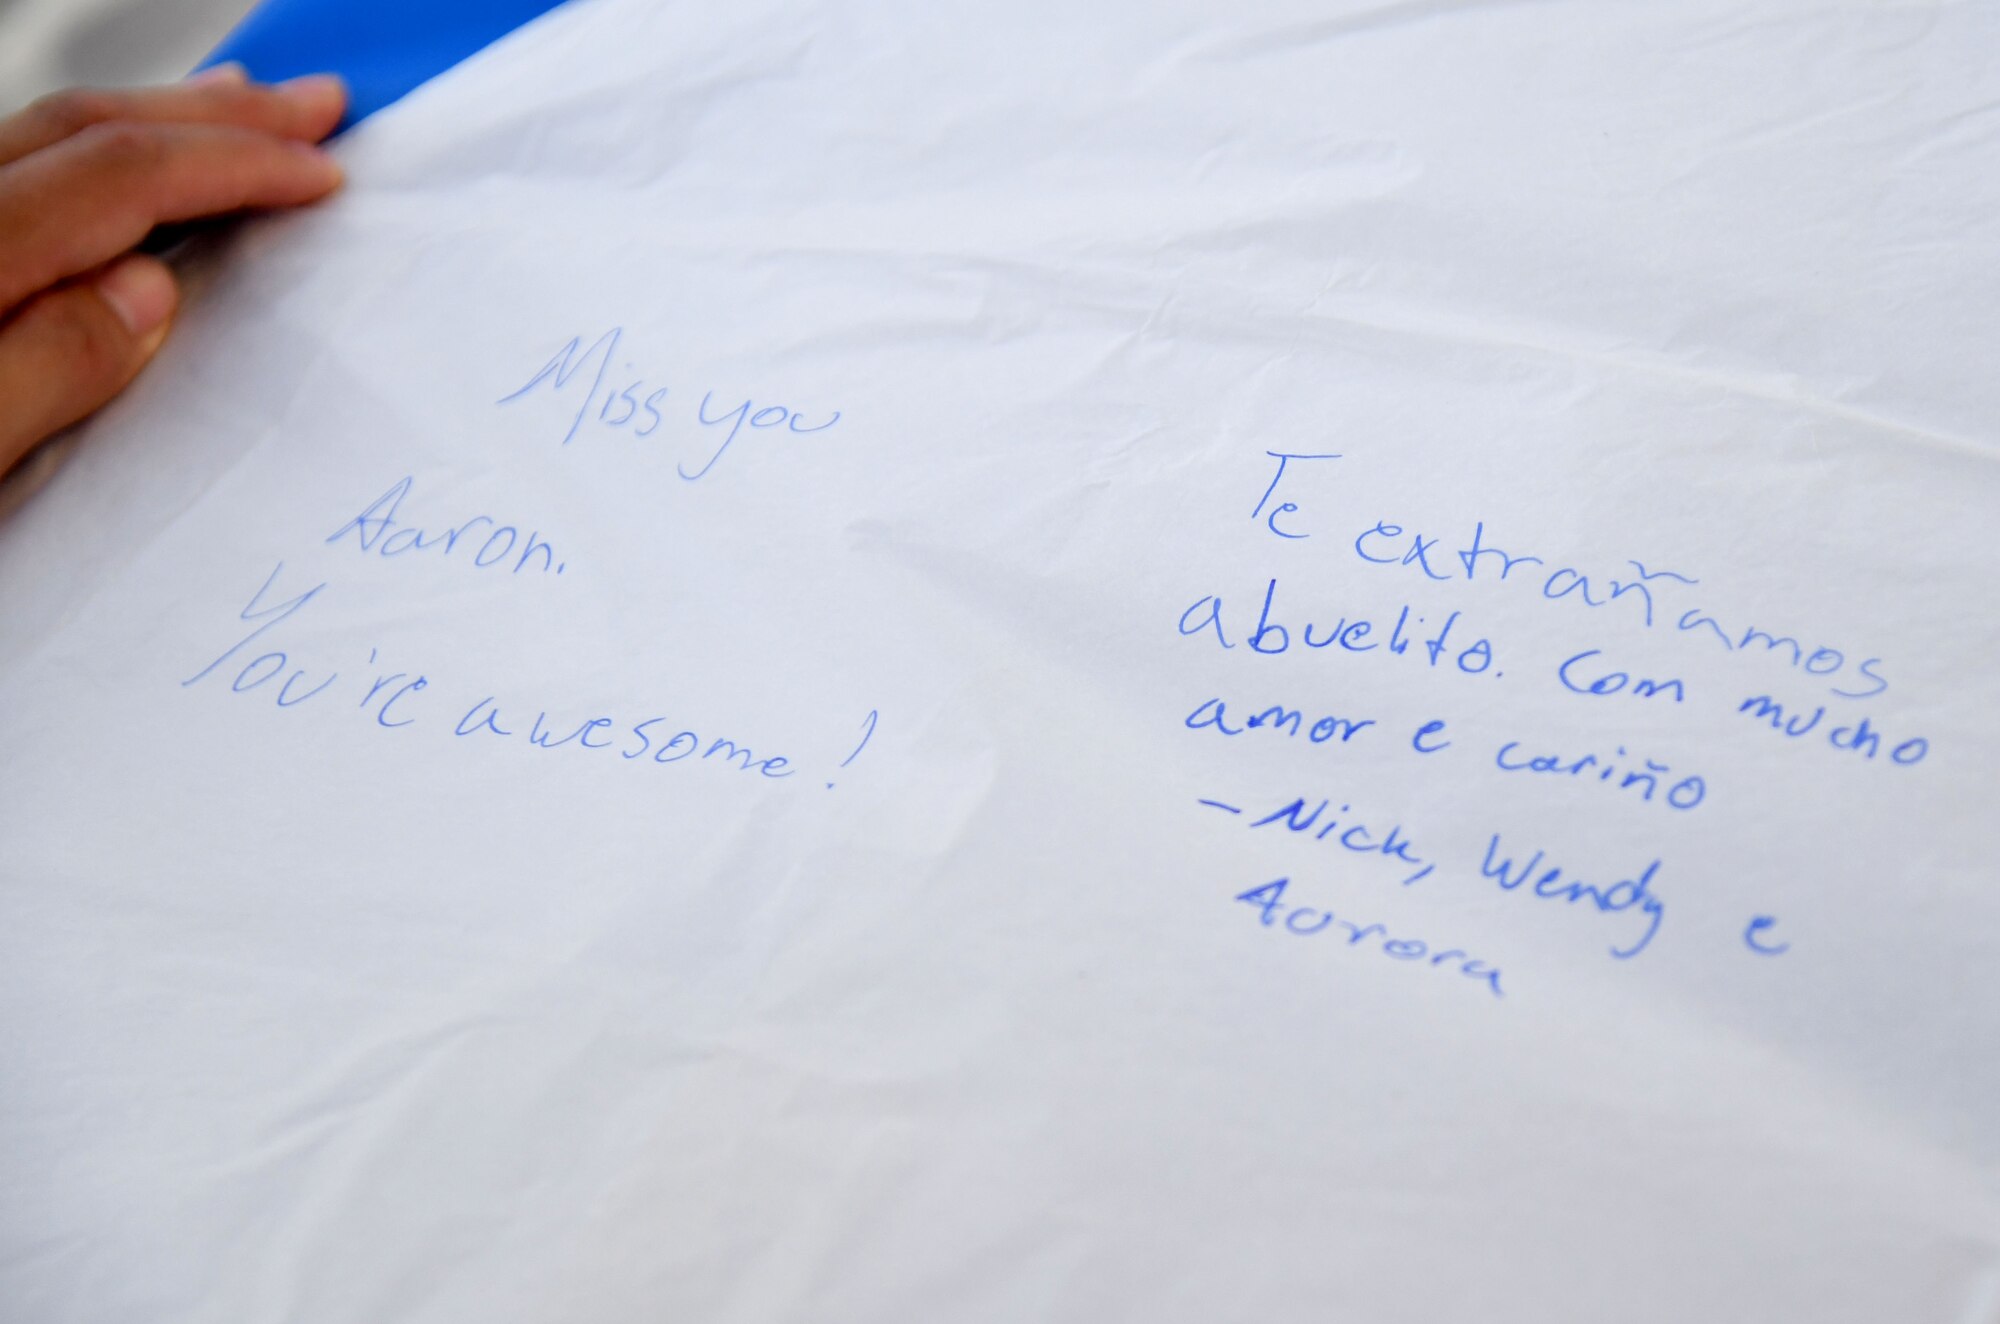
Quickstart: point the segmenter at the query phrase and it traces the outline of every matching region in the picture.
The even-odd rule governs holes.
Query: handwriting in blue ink
[[[1494,763],[1501,771],[1551,774],[1631,793],[1650,804],[1663,783],[1667,787],[1659,802],[1682,812],[1699,806],[1706,797],[1707,783],[1702,776],[1692,773],[1667,784],[1663,781],[1671,766],[1648,758],[1638,768],[1617,760],[1629,758],[1624,746],[1616,746],[1616,756],[1602,758],[1593,752],[1574,757],[1551,753],[1523,754],[1520,741],[1508,741],[1496,751]]]
[[[1354,818],[1351,804],[1342,803],[1337,811],[1330,810],[1331,800],[1323,797],[1308,810],[1309,797],[1299,797],[1247,823],[1251,831],[1275,825],[1297,834],[1309,834],[1312,841],[1329,842],[1356,854],[1400,862],[1413,868],[1401,880],[1403,886],[1410,886],[1431,874],[1437,866],[1418,855],[1400,823],[1391,825],[1385,833]],[[1240,814],[1243,810],[1217,801],[1204,799],[1198,803]]]
[[[1485,983],[1494,997],[1505,997],[1500,982],[1502,971],[1456,947],[1435,948],[1422,939],[1391,936],[1389,928],[1379,923],[1360,923],[1336,915],[1333,911],[1296,905],[1287,910],[1286,896],[1291,879],[1281,878],[1237,894],[1234,900],[1258,908],[1263,927],[1281,930],[1301,938],[1327,934],[1344,939],[1343,949],[1364,948],[1398,962],[1422,965]]]
[[[1568,874],[1558,865],[1541,869],[1546,854],[1539,849],[1522,864],[1501,856],[1501,837],[1496,833],[1490,838],[1481,872],[1504,890],[1533,896],[1543,900],[1559,900],[1570,904],[1589,903],[1599,914],[1616,915],[1637,908],[1646,926],[1638,938],[1627,945],[1610,947],[1612,957],[1625,961],[1643,952],[1658,934],[1664,916],[1665,904],[1652,887],[1662,863],[1657,858],[1636,874],[1601,887]]]
[[[1822,726],[1827,715],[1825,705],[1817,705],[1809,717],[1797,711],[1788,713],[1784,705],[1769,694],[1747,697],[1738,707],[1738,712],[1769,723],[1770,729],[1792,740],[1799,740],[1817,730],[1822,731],[1830,748],[1858,754],[1864,761],[1873,761],[1884,751],[1883,735],[1864,717],[1851,723],[1827,722]],[[1888,747],[1888,762],[1896,766],[1912,766],[1923,761],[1930,749],[1929,739],[1913,735]]]
[[[463,545],[467,554],[457,559],[481,570],[500,566],[517,575],[525,570],[559,575],[565,572],[566,563],[558,559],[554,546],[536,530],[530,530],[523,539],[516,524],[500,524],[491,516],[480,514],[435,532],[399,520],[402,505],[412,490],[414,478],[406,475],[323,541],[329,546],[348,541],[362,553],[388,559],[413,553],[449,558]]]
[[[1343,745],[1368,728],[1378,724],[1374,719],[1353,718],[1330,714],[1320,716],[1307,726],[1304,711],[1274,704],[1249,714],[1232,726],[1225,699],[1211,698],[1198,705],[1183,721],[1189,730],[1211,729],[1226,737],[1240,736],[1247,731],[1263,730],[1295,739],[1303,735],[1310,744],[1321,744],[1336,740]]]
[[[576,441],[586,425],[645,439],[660,431],[668,416],[667,403],[672,390],[619,359],[625,331],[616,326],[585,346],[582,336],[572,337],[521,386],[498,399],[497,405],[511,405],[542,389],[578,402],[561,440],[564,446]],[[811,413],[774,400],[707,389],[691,412],[697,455],[707,456],[697,464],[677,461],[676,472],[683,481],[696,482],[707,476],[740,438],[757,433],[794,437],[825,432],[841,421],[840,409]],[[571,383],[587,383],[579,396]]]
[[[1413,643],[1423,645],[1414,655],[1436,669],[1450,661],[1457,671],[1471,676],[1487,673],[1495,661],[1491,640],[1462,633],[1455,642],[1453,632],[1464,613],[1453,611],[1428,639],[1419,633],[1427,618],[1419,614],[1412,621],[1412,607],[1404,605],[1384,639],[1373,619],[1341,617],[1315,637],[1313,620],[1288,620],[1273,609],[1280,581],[1269,579],[1255,626],[1235,634],[1254,654],[1281,655],[1297,644],[1316,651],[1335,647],[1348,654],[1410,655]],[[1220,648],[1233,650],[1238,646],[1224,620],[1225,606],[1222,596],[1206,593],[1182,612],[1177,629],[1184,638],[1209,633]]]

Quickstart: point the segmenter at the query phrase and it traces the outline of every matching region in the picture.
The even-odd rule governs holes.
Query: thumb
[[[96,410],[119,392],[151,358],[165,338],[179,295],[171,271],[155,258],[133,254],[116,261],[91,276],[48,290],[25,304],[0,329],[0,474],[43,439]]]

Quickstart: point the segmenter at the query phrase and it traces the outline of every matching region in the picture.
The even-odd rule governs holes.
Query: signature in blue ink
[[[538,573],[562,575],[567,563],[558,559],[554,546],[533,529],[523,539],[516,524],[501,524],[484,513],[435,532],[399,520],[401,505],[412,489],[413,478],[406,475],[323,541],[331,546],[350,538],[361,554],[392,558],[414,552],[450,558],[463,542],[472,565],[482,569],[511,564],[512,575],[531,569]]]
[[[1501,839],[1497,833],[1491,836],[1482,867],[1483,875],[1494,880],[1502,889],[1514,893],[1525,887],[1528,894],[1543,900],[1560,900],[1572,905],[1586,903],[1602,914],[1622,914],[1636,908],[1647,926],[1637,940],[1624,947],[1613,946],[1609,953],[1618,960],[1628,960],[1643,951],[1657,935],[1664,917],[1664,901],[1651,889],[1662,864],[1657,858],[1636,874],[1604,886],[1585,882],[1555,866],[1542,869],[1545,853],[1539,850],[1518,866],[1513,859],[1500,857]]]
[[[1344,938],[1346,949],[1366,947],[1394,961],[1412,964],[1420,963],[1487,984],[1494,997],[1505,997],[1500,983],[1501,971],[1457,947],[1435,948],[1421,939],[1391,936],[1387,927],[1379,923],[1362,924],[1336,915],[1332,911],[1295,905],[1286,911],[1290,878],[1281,878],[1235,895],[1235,900],[1258,908],[1261,925],[1305,938],[1327,933]]]
[[[1337,811],[1329,812],[1331,801],[1323,798],[1308,810],[1309,797],[1300,797],[1248,823],[1252,830],[1278,824],[1294,833],[1310,833],[1313,841],[1331,842],[1351,852],[1399,861],[1414,868],[1402,881],[1404,886],[1412,885],[1431,874],[1436,866],[1420,857],[1398,823],[1382,833],[1351,817],[1351,805],[1343,803]],[[1200,799],[1197,803],[1239,816],[1243,809],[1215,799]]]

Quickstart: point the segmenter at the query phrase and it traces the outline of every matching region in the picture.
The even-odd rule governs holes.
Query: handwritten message
[[[1249,526],[1300,570],[1234,587],[1207,585],[1177,606],[1173,627],[1186,646],[1226,653],[1247,677],[1240,691],[1204,694],[1177,718],[1189,737],[1239,747],[1324,749],[1331,775],[1353,751],[1384,751],[1525,786],[1570,787],[1607,810],[1627,814],[1633,840],[1661,839],[1622,858],[1597,858],[1497,820],[1486,827],[1482,852],[1458,859],[1426,849],[1423,825],[1390,820],[1353,799],[1315,791],[1257,804],[1216,787],[1195,802],[1213,821],[1339,858],[1400,888],[1492,889],[1556,923],[1598,926],[1609,959],[1631,962],[1671,940],[1678,911],[1671,860],[1676,823],[1697,820],[1719,794],[1708,771],[1654,746],[1680,713],[1719,706],[1752,731],[1814,757],[1844,759],[1879,776],[1913,776],[1933,747],[1928,733],[1895,727],[1865,706],[1893,688],[1894,666],[1883,653],[1773,622],[1790,614],[1781,600],[1768,619],[1730,619],[1702,604],[1703,574],[1650,559],[1641,548],[1598,565],[1573,564],[1497,533],[1498,519],[1433,533],[1395,512],[1336,518],[1331,475],[1353,459],[1338,451],[1265,451]],[[1248,677],[1277,656],[1323,659],[1329,670],[1362,666],[1438,693],[1436,716],[1398,727],[1361,705],[1313,703]],[[1478,974],[1493,995],[1505,996],[1500,976],[1453,947],[1437,955],[1428,943],[1292,902],[1299,884],[1288,876],[1237,893],[1267,927],[1295,935],[1346,932],[1346,944]],[[1631,735],[1591,741],[1524,728],[1499,739],[1460,737],[1460,712],[1493,709],[1481,686],[1523,686],[1570,699],[1595,723],[1643,712]],[[1527,664],[1485,618],[1487,605],[1507,602],[1548,613],[1543,632],[1576,638],[1556,665]],[[1462,602],[1359,612],[1340,603],[1340,585],[1380,576],[1409,576],[1456,591]],[[1738,950],[1754,958],[1780,957],[1792,948],[1776,915],[1742,914]],[[1701,652],[1682,665],[1710,679],[1698,687],[1672,662],[1642,662],[1653,640]]]
[[[352,657],[313,656],[292,638],[302,617],[340,589],[330,577],[308,582],[276,563],[237,610],[235,639],[179,682],[183,689],[212,685],[279,710],[344,705],[382,731],[432,731],[472,747],[506,747],[564,758],[588,757],[633,767],[687,766],[779,783],[805,770],[789,746],[767,731],[751,736],[704,719],[694,698],[667,703],[641,695],[616,712],[581,708],[557,694],[530,695],[506,691],[496,677],[447,676],[418,664],[387,662],[392,650],[377,644]],[[694,469],[678,463],[675,471],[690,484],[709,474],[740,436],[780,432],[797,438],[827,431],[840,421],[839,410],[810,423],[793,410],[747,398],[729,406],[708,390],[685,418],[671,406],[672,389],[643,376],[627,379],[619,354],[624,332],[615,328],[587,345],[575,336],[497,405],[504,407],[542,390],[571,393],[578,407],[560,443],[569,445],[594,426],[643,438],[672,431],[671,419],[703,458]],[[370,560],[431,567],[462,575],[556,584],[574,570],[566,538],[519,514],[441,510],[404,474],[349,513],[329,519],[331,530],[312,541]],[[846,748],[846,758],[818,769],[821,784],[834,790],[834,774],[854,764],[874,736],[880,715],[872,709],[832,740],[817,735],[815,748]],[[533,604],[523,614],[532,629]]]

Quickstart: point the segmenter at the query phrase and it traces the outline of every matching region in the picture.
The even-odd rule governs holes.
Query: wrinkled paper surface
[[[1978,5],[1240,4],[709,6],[594,0],[556,11],[365,124],[339,146],[352,182],[329,206],[248,225],[208,255],[175,338],[0,532],[0,935],[6,993],[0,1107],[0,1300],[34,1321],[1145,1320],[1936,1322],[2000,1321],[1999,591],[1997,22]]]

